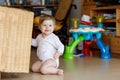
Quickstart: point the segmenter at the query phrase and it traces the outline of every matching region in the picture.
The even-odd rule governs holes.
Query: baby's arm
[[[54,55],[54,59],[56,59],[60,57],[63,53],[60,52],[56,52]]]
[[[54,58],[57,59],[58,58],[63,54],[64,50],[64,46],[60,40],[59,39],[59,38],[56,39],[57,43],[56,41],[56,47],[57,51],[54,55]]]
[[[37,47],[37,43],[36,39],[32,39],[32,44],[31,45],[35,47]]]

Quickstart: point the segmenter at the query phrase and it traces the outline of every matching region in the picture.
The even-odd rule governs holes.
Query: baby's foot
[[[58,71],[58,75],[64,75],[63,72],[63,70],[59,69]]]

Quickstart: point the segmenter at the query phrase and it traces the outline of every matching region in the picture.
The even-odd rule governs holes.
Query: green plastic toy
[[[69,45],[64,47],[66,48],[64,49],[66,49],[63,57],[66,59],[74,59],[74,50],[79,43],[84,40],[84,37],[82,35],[77,38],[79,39],[73,39]]]

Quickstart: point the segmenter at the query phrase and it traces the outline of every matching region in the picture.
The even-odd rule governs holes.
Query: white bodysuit
[[[54,33],[51,33],[48,37],[44,38],[43,38],[41,34],[38,35],[36,39],[32,39],[32,46],[36,46],[37,48],[37,55],[40,60],[42,60],[43,63],[45,60],[52,58],[50,59],[55,59],[53,58],[55,53],[58,52],[63,53],[64,49],[64,46],[59,39]],[[57,67],[59,66],[59,59],[56,59]]]

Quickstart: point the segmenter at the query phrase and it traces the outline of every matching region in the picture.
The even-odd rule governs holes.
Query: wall
[[[70,13],[70,17],[73,18],[73,17],[76,18],[80,18],[81,16],[81,7],[80,7],[82,3],[82,0],[73,0],[73,5],[74,3],[77,7],[77,8],[76,10],[73,6]]]

